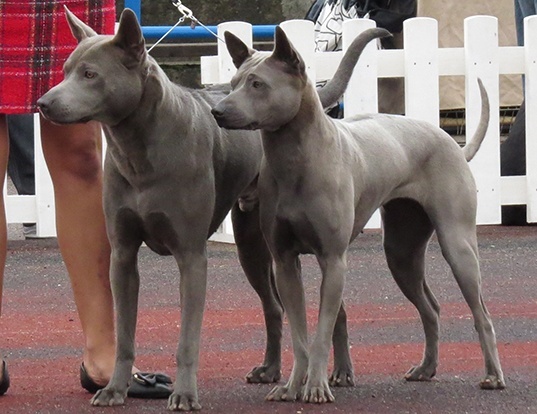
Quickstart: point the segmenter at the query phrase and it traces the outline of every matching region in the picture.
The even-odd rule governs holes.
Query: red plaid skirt
[[[62,67],[66,59],[76,46],[76,41],[73,37],[67,23],[63,7],[65,5],[78,17],[100,34],[112,34],[114,30],[115,16],[115,0],[0,0],[0,114],[32,113],[37,111],[36,104],[37,99],[63,79]]]

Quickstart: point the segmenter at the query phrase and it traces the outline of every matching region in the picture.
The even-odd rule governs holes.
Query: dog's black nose
[[[214,107],[211,111],[212,115],[216,118],[220,118],[222,117],[224,113],[223,109],[216,107]]]
[[[37,102],[37,106],[38,106],[40,112],[45,115],[49,112],[49,106],[47,101],[42,98],[39,98]]]

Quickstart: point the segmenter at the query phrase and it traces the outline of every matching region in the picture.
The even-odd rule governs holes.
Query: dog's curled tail
[[[356,37],[347,50],[341,61],[337,70],[332,79],[327,82],[325,86],[318,90],[318,94],[324,109],[335,104],[340,97],[342,96],[346,89],[354,68],[363,50],[370,41],[374,39],[393,36],[388,30],[380,28],[372,28],[366,30]]]
[[[463,149],[464,154],[467,161],[472,160],[479,149],[485,137],[488,128],[490,117],[490,108],[488,96],[487,92],[480,78],[477,78],[478,83],[482,102],[481,111],[480,121],[478,125],[477,129],[473,136],[471,140]]]

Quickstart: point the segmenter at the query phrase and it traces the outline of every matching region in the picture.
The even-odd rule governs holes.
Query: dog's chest
[[[158,254],[163,255],[170,255],[172,251],[177,248],[177,240],[178,236],[175,228],[167,215],[159,212],[155,212],[148,215],[144,218],[143,229],[144,227],[144,240],[149,248]]]
[[[262,205],[270,200],[274,200],[274,208],[263,219],[265,226],[272,226],[272,240],[276,249],[290,249],[299,253],[309,253],[320,254],[331,249],[331,240],[338,240],[338,246],[341,240],[348,242],[353,226],[354,212],[351,185],[353,180],[339,180],[347,183],[337,188],[331,180],[313,180],[308,176],[302,176],[302,180],[294,180],[291,187],[283,185],[278,181],[274,181],[272,186],[262,187],[260,201]]]
[[[273,221],[272,241],[278,250],[292,250],[302,254],[313,253],[321,251],[321,243],[314,224],[303,207],[295,201],[286,202],[280,199],[280,201],[277,205]]]
[[[276,249],[283,252],[291,250],[301,254],[315,253],[319,253],[322,249],[321,243],[315,229],[310,221],[306,217],[296,218],[292,218],[280,215],[275,218],[274,224],[273,241]]]
[[[147,152],[145,148],[137,147],[125,149],[114,145],[109,145],[107,153],[117,172],[128,181],[139,180],[152,175],[155,171],[155,166],[150,161]]]

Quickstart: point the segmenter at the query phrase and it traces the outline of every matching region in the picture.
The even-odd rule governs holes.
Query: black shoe
[[[86,370],[84,364],[82,363],[80,367],[80,383],[82,387],[83,388],[92,394],[94,394],[99,390],[105,387],[100,385],[94,382],[94,381],[89,375]]]
[[[168,398],[172,392],[172,381],[170,377],[161,373],[143,373],[139,372],[134,374],[126,396],[133,398],[152,399],[157,399]],[[89,392],[93,394],[104,387],[94,382],[87,372],[83,363],[80,365],[80,380],[81,386]]]
[[[2,380],[0,383],[0,396],[5,394],[7,391],[10,385],[10,380],[7,368],[7,365],[5,361],[2,361]]]

